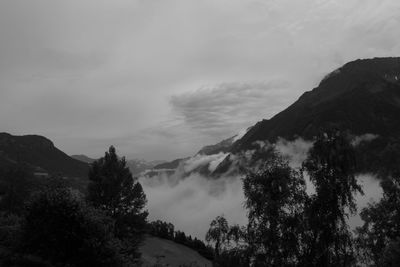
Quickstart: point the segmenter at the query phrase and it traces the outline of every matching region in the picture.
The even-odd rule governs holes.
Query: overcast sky
[[[114,144],[120,153],[130,158],[167,159],[192,155],[204,145],[214,143],[226,138],[264,118],[269,118],[297,99],[302,93],[315,87],[324,75],[345,63],[354,59],[381,56],[400,56],[400,1],[396,0],[302,0],[140,0],[136,1],[110,0],[0,0],[0,130],[14,134],[41,134],[53,140],[57,147],[69,154],[86,154],[93,157],[101,156],[110,144]]]

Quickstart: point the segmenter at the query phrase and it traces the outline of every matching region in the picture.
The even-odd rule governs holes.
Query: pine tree
[[[148,212],[144,209],[147,201],[141,185],[132,175],[129,169],[126,165],[126,160],[117,156],[115,148],[111,146],[105,156],[94,162],[89,172],[89,176],[90,182],[88,186],[88,191],[87,200],[95,207],[105,211],[107,215],[114,219],[115,223],[115,233],[117,237],[128,242],[130,247],[132,247],[132,251],[127,251],[127,253],[136,253],[137,247],[141,240],[142,235],[146,222]]]

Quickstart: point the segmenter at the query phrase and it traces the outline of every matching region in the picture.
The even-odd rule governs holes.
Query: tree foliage
[[[215,253],[217,257],[219,256],[221,249],[221,248],[225,242],[228,238],[229,227],[227,221],[223,215],[219,216],[218,216],[210,223],[210,227],[206,234],[206,241],[209,242],[211,241],[215,243]]]
[[[361,227],[357,228],[357,245],[358,245],[361,258],[365,263],[380,266],[393,266],[387,263],[389,262],[397,257],[397,263],[399,262],[400,252],[399,248],[400,230],[400,175],[387,178],[381,182],[383,193],[382,199],[376,203],[371,203],[361,211],[361,217],[364,223]],[[386,264],[385,264],[381,261],[386,261]]]
[[[26,217],[22,226],[22,238],[20,247],[20,251],[26,254],[30,254],[38,257],[54,265],[67,266],[65,265],[78,266],[119,266],[122,262],[118,253],[116,246],[117,241],[113,238],[113,226],[111,220],[103,214],[88,206],[66,188],[59,188],[42,192],[35,196],[28,208]]]
[[[10,213],[16,214],[20,214],[24,209],[24,207],[31,193],[32,181],[32,176],[26,169],[21,166],[17,166],[17,167],[9,169],[0,173],[0,210]]]
[[[148,212],[144,209],[147,202],[145,194],[140,183],[132,175],[129,169],[126,165],[126,160],[117,156],[115,148],[111,146],[105,156],[94,162],[89,172],[89,181],[87,199],[90,204],[102,210],[113,219],[115,235],[120,239],[123,244],[123,253],[127,255],[133,255],[139,258],[138,247],[142,240],[147,218]]]
[[[144,227],[148,213],[144,209],[147,201],[141,185],[132,175],[129,169],[126,165],[126,160],[117,156],[115,148],[111,146],[105,156],[101,158],[93,163],[89,173],[90,184],[88,186],[88,192],[87,199],[94,207],[99,208],[104,211],[116,221],[116,234],[121,237],[131,234]]]
[[[257,172],[248,174],[243,181],[243,185],[245,198],[245,206],[248,212],[248,237],[250,249],[257,265],[267,264],[269,266],[291,266],[296,264],[298,256],[301,250],[300,238],[302,231],[301,225],[305,199],[305,182],[300,172],[295,171],[289,166],[288,162],[278,155],[267,160],[263,168]]]
[[[355,177],[356,166],[355,162],[354,151],[347,136],[337,132],[329,132],[318,136],[301,169],[297,170],[290,167],[288,161],[281,156],[275,151],[268,158],[261,169],[249,172],[243,180],[243,187],[245,198],[245,204],[248,214],[248,224],[246,228],[237,226],[229,227],[227,241],[221,238],[219,246],[223,248],[216,261],[222,266],[227,266],[228,261],[232,266],[295,266],[349,266],[355,263],[353,240],[347,224],[348,214],[354,214],[356,208],[354,194],[362,191]],[[308,175],[315,188],[315,193],[307,195],[304,175]],[[229,246],[229,241],[235,241],[235,246]],[[218,224],[214,222],[214,228],[219,229]]]
[[[355,175],[355,162],[354,150],[346,136],[338,132],[328,132],[320,135],[315,142],[313,147],[309,152],[308,158],[303,165],[304,170],[308,173],[311,181],[315,187],[315,194],[311,196],[307,204],[305,213],[307,234],[305,260],[304,264],[312,266],[347,266],[353,263],[354,259],[354,252],[352,244],[352,237],[346,221],[348,214],[345,209],[349,209],[350,213],[354,214],[356,210],[356,206],[354,196],[355,192],[362,192],[360,185],[358,185]]]

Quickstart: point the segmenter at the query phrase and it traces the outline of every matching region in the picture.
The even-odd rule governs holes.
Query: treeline
[[[141,186],[132,175],[126,165],[125,159],[117,156],[114,148],[111,147],[104,157],[93,163],[88,176],[90,181],[85,195],[80,192],[70,189],[61,178],[33,177],[21,164],[14,168],[0,173],[0,266],[136,266],[139,262],[139,255],[138,247],[143,237],[146,225],[147,213],[144,209],[146,202],[146,197]]]
[[[214,260],[214,251],[212,247],[207,245],[202,241],[196,238],[197,237],[192,238],[191,235],[187,236],[184,232],[180,231],[175,231],[175,226],[171,223],[164,222],[159,220],[149,223],[149,232],[151,235],[165,239],[167,239],[186,246],[196,251],[201,255],[206,258],[210,260]]]
[[[334,131],[320,135],[316,140],[300,170],[291,168],[288,161],[274,151],[275,156],[268,159],[260,170],[248,173],[243,180],[243,187],[248,218],[247,226],[230,225],[223,216],[219,216],[212,221],[205,239],[215,245],[215,266],[370,266],[400,266],[400,173],[395,169],[382,181],[383,197],[378,203],[372,203],[362,210],[361,217],[364,221],[364,225],[356,229],[355,234],[351,232],[347,223],[348,216],[356,214],[357,209],[354,197],[356,193],[362,193],[362,189],[355,178],[356,162],[354,150],[346,135]],[[306,194],[305,174],[308,176],[315,189],[314,193]]]

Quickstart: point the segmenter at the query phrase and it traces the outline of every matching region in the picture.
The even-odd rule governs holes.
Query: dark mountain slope
[[[94,159],[82,154],[78,155],[71,155],[70,157],[80,161],[82,162],[89,163],[89,164],[94,162],[97,159]]]
[[[259,140],[267,140],[274,141],[278,137],[289,139],[299,136],[310,139],[322,128],[333,127],[349,130],[355,134],[373,133],[383,136],[398,136],[400,132],[400,58],[374,58],[376,59],[359,60],[349,63],[329,75],[313,90],[304,94],[291,106],[269,120],[258,122],[252,129],[233,145],[233,151],[243,150],[252,147],[253,142]]]
[[[155,169],[174,169],[178,168],[179,164],[189,158],[179,158],[181,159],[176,159],[170,162],[166,162],[159,164],[156,165],[152,168]]]
[[[217,154],[221,152],[225,153],[230,151],[230,149],[234,141],[235,137],[236,136],[233,136],[218,143],[214,145],[211,145],[205,146],[196,154],[208,155]]]
[[[4,166],[16,164],[24,164],[36,169],[38,168],[51,174],[55,174],[70,177],[87,177],[87,173],[89,168],[88,164],[77,160],[70,157],[55,147],[53,143],[45,137],[34,135],[14,136],[7,133],[0,133],[0,166]]]
[[[311,139],[321,130],[329,128],[335,128],[347,131],[355,135],[370,133],[378,135],[380,137],[370,143],[367,148],[363,148],[364,152],[370,154],[378,153],[378,155],[364,156],[364,160],[360,165],[382,164],[387,165],[390,160],[388,155],[384,156],[383,151],[388,149],[399,141],[400,133],[400,58],[375,58],[373,59],[357,60],[346,64],[323,79],[317,88],[305,93],[293,104],[285,110],[268,120],[260,121],[254,126],[240,139],[233,144],[231,152],[235,153],[254,148],[254,142],[258,140],[266,140],[274,142],[279,136],[289,140],[300,136],[306,139]],[[390,149],[391,157],[400,153],[397,149]]]

